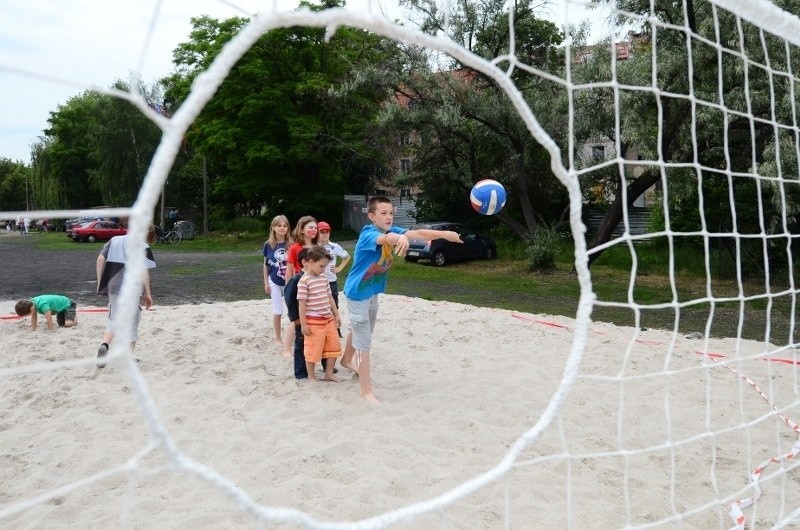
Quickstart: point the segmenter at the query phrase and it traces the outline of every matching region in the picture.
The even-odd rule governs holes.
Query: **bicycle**
[[[165,231],[156,228],[156,243],[168,243],[174,245],[180,244],[182,237],[180,232],[172,229]]]

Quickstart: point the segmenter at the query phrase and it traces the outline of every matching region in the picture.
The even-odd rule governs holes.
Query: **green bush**
[[[240,217],[232,219],[216,219],[211,217],[212,229],[215,232],[223,232],[244,235],[266,235],[268,232],[268,224],[263,218],[245,217]]]
[[[533,237],[526,250],[527,265],[529,270],[550,270],[555,268],[555,259],[559,244],[559,238],[557,233],[549,229],[541,230]]]

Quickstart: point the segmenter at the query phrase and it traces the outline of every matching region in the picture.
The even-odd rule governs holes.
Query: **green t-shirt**
[[[44,315],[48,310],[53,314],[57,314],[66,310],[70,307],[71,303],[70,299],[61,295],[48,295],[40,295],[33,298],[31,300],[35,305],[37,312]]]

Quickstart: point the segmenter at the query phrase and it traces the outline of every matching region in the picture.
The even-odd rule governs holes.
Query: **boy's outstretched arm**
[[[454,243],[463,243],[458,233],[453,231],[444,231],[425,229],[419,229],[406,231],[404,235],[410,239],[413,239],[429,241],[436,239],[445,239]]]

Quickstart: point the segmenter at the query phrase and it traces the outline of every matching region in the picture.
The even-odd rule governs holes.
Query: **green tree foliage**
[[[98,119],[99,103],[102,95],[88,91],[70,99],[51,113],[48,120],[49,128],[44,131],[45,136],[32,146],[32,161],[36,199],[40,206],[46,208],[84,208],[100,204],[102,194],[90,183],[89,172],[96,164],[92,142],[93,130]]]
[[[152,157],[161,139],[161,130],[141,112],[127,101],[113,97],[106,96],[98,99],[96,111],[98,119],[91,131],[92,156],[94,163],[88,171],[90,180],[94,188],[101,193],[103,205],[129,205],[133,203],[138,193]],[[160,100],[161,96],[153,86],[148,93],[144,83],[139,82],[134,89],[152,103]],[[130,91],[129,84],[118,81],[111,87],[123,91]]]
[[[452,60],[448,60],[438,69],[431,68],[435,58],[418,49],[408,46],[404,69],[394,72],[398,95],[396,104],[385,107],[381,122],[385,135],[408,136],[413,140],[408,154],[413,157],[413,172],[405,177],[421,188],[424,194],[418,201],[418,218],[476,219],[468,203],[469,190],[476,181],[491,177],[502,183],[508,191],[508,205],[495,218],[506,224],[521,238],[530,239],[539,231],[556,224],[567,203],[565,191],[550,170],[549,154],[536,142],[505,94],[491,79]],[[531,2],[516,3],[514,15],[514,42],[509,42],[509,16],[502,1],[460,2],[443,11],[433,1],[413,0],[403,3],[422,15],[421,28],[430,33],[445,31],[452,39],[479,56],[490,59],[514,53],[516,59],[531,67],[559,70],[562,56],[555,48],[564,37],[553,24],[536,18]],[[525,70],[505,65],[540,123],[557,138],[563,137],[566,128],[566,93],[550,82]]]
[[[190,130],[187,139],[194,155],[207,157],[211,185],[210,190],[216,215],[227,218],[236,216],[285,213],[292,219],[308,213],[335,220],[341,217],[341,198],[351,182],[357,182],[376,155],[364,142],[365,128],[385,94],[373,89],[353,93],[347,100],[332,96],[331,89],[349,79],[355,66],[382,60],[393,48],[384,40],[361,30],[341,28],[327,44],[324,29],[294,27],[269,31],[244,55],[222,84]],[[208,17],[192,18],[193,30],[188,41],[180,44],[174,53],[175,74],[164,80],[167,106],[175,108],[187,97],[193,79],[210,64],[222,48],[247,21],[241,17],[221,21]],[[320,9],[328,6],[311,6]]]
[[[136,108],[127,101],[111,95],[87,91],[70,99],[51,113],[44,135],[32,146],[32,174],[34,197],[39,208],[86,208],[103,204],[113,206],[128,206],[134,202],[149,164],[161,137],[161,130]],[[139,80],[133,88],[152,104],[162,98],[156,87],[147,87]],[[130,84],[118,80],[111,87],[123,91],[131,91]]]
[[[576,94],[576,114],[585,118],[577,122],[586,135],[602,135],[620,144],[622,157],[634,145],[641,160],[662,159],[671,165],[662,172],[655,166],[638,165],[639,171],[627,170],[624,181],[618,172],[598,172],[587,175],[586,189],[599,182],[609,185],[613,197],[607,214],[589,248],[608,242],[614,227],[621,220],[625,199],[629,205],[656,183],[661,183],[668,210],[657,216],[674,231],[696,232],[703,229],[724,235],[711,237],[713,246],[743,253],[744,266],[757,273],[766,264],[761,241],[749,239],[737,242],[726,233],[759,234],[763,227],[780,225],[781,212],[774,207],[774,187],[747,176],[774,157],[777,134],[770,120],[793,124],[791,80],[786,77],[775,77],[729,53],[719,54],[717,48],[695,38],[688,42],[685,32],[661,27],[655,32],[644,23],[632,59],[615,63],[617,79],[623,86],[657,86],[660,92],[619,89],[617,105],[612,89],[600,87],[582,90]],[[785,45],[744,21],[741,32],[733,15],[702,0],[686,2],[687,25],[702,38],[738,50],[741,44],[750,59],[787,72]],[[578,82],[611,81],[610,45],[596,50],[589,62],[574,69]],[[652,15],[666,22],[681,26],[684,22],[684,3],[678,0],[658,2]],[[650,16],[650,0],[619,0],[618,9]],[[679,238],[679,243],[703,245],[703,238]],[[792,13],[798,11],[796,4],[776,2]],[[620,139],[614,134],[614,117],[620,118]],[[617,23],[630,28],[631,19],[620,16]],[[790,70],[796,72],[800,66],[795,52]],[[701,170],[683,165],[696,162],[708,169]]]
[[[7,158],[0,158],[0,210],[8,211],[12,211],[16,210],[20,211],[28,209],[30,205],[26,204],[26,200],[30,197],[30,189],[26,189],[26,186],[30,186],[30,169],[22,163],[13,161]]]

